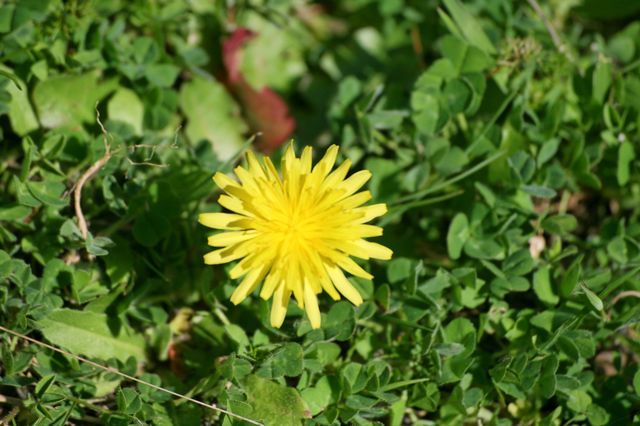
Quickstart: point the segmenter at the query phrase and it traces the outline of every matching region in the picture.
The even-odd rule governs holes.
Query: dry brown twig
[[[100,119],[100,114],[96,104],[97,121],[103,133],[103,140],[105,148],[105,154],[99,159],[86,171],[82,175],[78,181],[74,189],[74,205],[75,211],[78,221],[78,225],[83,239],[86,240],[89,232],[85,218],[81,207],[82,191],[85,184],[108,162],[112,155],[108,141],[108,134]]]
[[[612,305],[616,304],[619,300],[624,299],[622,298],[633,297],[640,298],[640,291],[629,290],[627,291],[623,291],[618,294],[612,299],[611,304]]]
[[[632,290],[624,291],[617,294],[611,301],[609,305],[609,311],[604,313],[608,321],[610,321],[612,316],[612,309],[615,304],[619,301],[625,298],[631,297],[640,298],[640,291]]]
[[[542,9],[539,3],[535,0],[527,0],[529,4],[537,15],[538,15],[544,24],[557,50],[567,58],[571,63],[575,63],[574,59],[559,35],[555,28]]]
[[[98,103],[96,103],[96,120],[102,131],[105,151],[104,155],[99,159],[88,169],[83,173],[77,182],[70,191],[74,193],[74,208],[82,238],[86,240],[89,234],[88,226],[82,210],[82,190],[86,183],[96,175],[101,169],[119,149],[112,151],[108,140],[109,135],[102,122],[98,108]],[[139,148],[148,148],[152,149],[151,153],[145,161],[141,162],[135,162],[127,156],[126,159],[131,166],[146,166],[162,168],[168,167],[166,164],[161,164],[153,163],[149,161],[155,154],[157,146],[150,144],[137,144],[130,147],[132,152]],[[171,148],[177,148],[177,132],[181,129],[181,125],[176,129],[176,133]]]

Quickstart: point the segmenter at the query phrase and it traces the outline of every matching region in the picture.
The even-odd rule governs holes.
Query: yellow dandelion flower
[[[231,296],[232,303],[239,304],[261,284],[260,296],[266,300],[273,298],[270,320],[273,327],[281,327],[292,292],[300,308],[304,308],[313,328],[319,328],[321,323],[317,295],[324,291],[335,300],[343,296],[356,305],[362,304],[362,297],[343,272],[366,279],[374,278],[356,263],[350,256],[366,259],[373,258],[387,260],[393,255],[390,249],[364,239],[382,235],[382,228],[365,223],[386,213],[386,204],[363,205],[372,198],[369,191],[356,192],[372,177],[368,170],[359,171],[346,178],[351,163],[348,159],[333,171],[339,147],[332,145],[323,157],[312,169],[312,148],[306,146],[300,158],[296,157],[291,143],[281,161],[282,178],[268,156],[261,163],[251,151],[247,155],[248,168],[236,167],[235,172],[239,182],[222,173],[216,173],[212,180],[224,191],[218,203],[232,213],[204,213],[199,216],[199,222],[205,226],[226,231],[209,237],[208,245],[219,248],[204,255],[204,263],[212,265],[240,260],[229,272],[232,279],[243,278]]]

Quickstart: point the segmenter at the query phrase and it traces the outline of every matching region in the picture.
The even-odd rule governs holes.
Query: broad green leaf
[[[472,322],[466,318],[456,318],[445,327],[444,334],[445,343],[456,343],[464,346],[464,351],[456,355],[446,358],[443,363],[442,372],[442,383],[458,381],[465,375],[471,364],[469,358],[475,350],[476,345],[477,333],[475,328]]]
[[[404,119],[409,116],[408,111],[402,110],[388,110],[386,111],[375,111],[367,115],[368,120],[374,128],[381,130],[392,129],[396,128],[401,125]]]
[[[560,215],[550,216],[543,220],[541,225],[544,230],[554,234],[563,235],[572,231],[577,227],[578,223],[574,215],[567,214],[558,214]]]
[[[584,293],[591,304],[597,311],[602,311],[604,306],[602,300],[591,290],[585,285],[581,283],[581,288]]]
[[[529,281],[525,278],[517,276],[504,277],[506,278],[499,277],[495,279],[491,282],[491,288],[492,292],[502,298],[506,293],[511,292],[524,292],[530,289],[530,285]]]
[[[260,369],[264,369],[272,378],[276,378],[284,376],[291,377],[299,376],[303,370],[303,360],[304,354],[302,348],[298,343],[290,342],[283,345],[270,354]]]
[[[109,292],[109,289],[104,282],[101,283],[98,277],[93,274],[89,271],[83,270],[69,271],[73,274],[72,284],[72,290],[73,298],[78,304],[83,304]],[[99,246],[97,251],[93,246],[91,254],[100,255],[95,253],[107,252]],[[89,249],[89,239],[93,240],[93,237],[89,234],[86,245],[87,249]],[[101,239],[106,237],[97,237]]]
[[[596,404],[591,404],[587,409],[587,415],[590,425],[597,426],[602,426],[610,424],[611,413],[602,407]]]
[[[313,358],[317,360],[322,366],[328,365],[336,361],[340,355],[341,349],[336,343],[330,342],[321,342],[323,341],[315,343],[312,347],[307,348],[305,355],[306,358]]]
[[[144,113],[144,127],[152,130],[168,132],[171,137],[175,137],[176,129],[179,128],[179,119],[176,113],[178,105],[178,95],[176,91],[170,89],[154,86],[144,94],[143,101],[145,106]]]
[[[586,412],[592,404],[593,400],[585,390],[579,389],[580,390],[575,390],[569,393],[569,397],[567,401],[567,407],[572,410],[576,412]]]
[[[635,152],[633,146],[630,142],[626,141],[619,146],[618,151],[618,159],[617,172],[616,174],[618,183],[621,187],[625,185],[629,182],[630,176],[630,171],[632,162],[635,158]]]
[[[537,164],[539,168],[546,163],[554,157],[558,149],[560,142],[559,138],[554,138],[544,143],[539,152],[537,159]]]
[[[316,415],[323,411],[332,401],[333,397],[331,384],[327,376],[322,376],[314,386],[305,388],[301,392],[302,398],[306,403],[312,416]]]
[[[229,358],[227,358],[221,366],[219,372],[225,377],[230,380],[235,379],[242,379],[249,374],[252,370],[252,364],[248,361],[242,358],[238,358],[234,352]]]
[[[246,347],[250,345],[250,341],[243,328],[235,324],[225,324],[225,330],[228,336],[236,343],[239,350],[241,350]]]
[[[464,346],[458,343],[452,342],[454,343],[442,343],[435,346],[433,349],[441,355],[446,357],[449,356],[454,356],[464,352],[465,348]]]
[[[15,8],[15,5],[11,4],[4,4],[0,9],[0,33],[6,33],[10,32],[11,28],[11,23]]]
[[[493,207],[495,206],[497,198],[495,194],[489,187],[485,185],[480,182],[475,182],[474,185],[488,206]]]
[[[461,1],[457,0],[442,0],[445,5],[457,27],[460,32],[470,44],[476,46],[486,53],[491,54],[495,54],[496,52],[494,45],[487,36],[479,22]]]
[[[628,260],[628,256],[627,245],[625,241],[625,236],[619,235],[610,240],[606,247],[607,252],[613,261],[623,264],[626,264]]]
[[[476,387],[465,390],[462,402],[463,406],[467,409],[474,407],[482,400],[484,395],[481,389]]]
[[[389,309],[391,302],[391,289],[388,284],[384,284],[376,288],[375,293],[375,298],[376,302],[380,304],[384,311],[386,311]]]
[[[447,246],[450,259],[458,259],[460,256],[465,243],[469,237],[468,219],[464,213],[458,213],[451,221],[447,235]]]
[[[160,87],[171,87],[175,81],[180,71],[178,67],[172,64],[156,64],[145,65],[144,70],[146,79],[153,85]]]
[[[538,381],[538,385],[540,389],[540,392],[544,398],[551,398],[555,393],[557,385],[556,374],[559,364],[558,358],[556,354],[551,354],[542,360],[541,374]]]
[[[133,269],[133,253],[128,242],[120,239],[115,239],[117,250],[111,250],[107,256],[102,259],[105,263],[106,268],[106,272],[112,284],[113,285],[117,285],[128,280]]]
[[[153,38],[145,36],[141,36],[136,38],[131,47],[131,52],[135,61],[140,64],[150,64],[156,61],[160,55],[160,48],[157,42]]]
[[[563,334],[559,336],[556,342],[556,347],[560,349],[560,351],[574,361],[578,360],[580,356],[579,350],[575,342]]]
[[[415,267],[415,262],[411,259],[403,257],[395,257],[387,263],[386,274],[387,272],[387,278],[391,284],[397,283],[406,280],[411,274],[412,269]]]
[[[602,103],[612,81],[612,65],[610,60],[599,60],[595,67],[593,75],[593,98],[598,104]]]
[[[129,89],[120,87],[109,101],[107,105],[107,112],[109,120],[120,121],[129,124],[132,128],[135,135],[142,136],[144,113],[144,106],[142,102],[135,92]]]
[[[406,278],[404,282],[404,286],[407,290],[409,294],[413,295],[416,292],[419,278],[424,266],[422,261],[417,262],[413,262],[414,267],[412,267],[410,275]]]
[[[26,182],[26,186],[33,197],[34,197],[39,201],[47,205],[58,208],[67,206],[70,202],[69,198],[63,198],[62,195],[66,188],[65,185],[59,182],[43,181],[38,182]]]
[[[369,189],[373,197],[379,201],[383,201],[397,197],[397,190],[402,181],[400,172],[402,165],[397,162],[388,159],[373,157],[369,157],[365,163],[365,168],[371,172],[372,176],[369,185]]]
[[[543,198],[552,198],[556,196],[556,191],[550,188],[538,185],[523,185],[522,190],[527,193],[536,197]]]
[[[80,354],[103,359],[115,358],[124,362],[131,356],[135,357],[139,362],[146,359],[144,338],[130,330],[128,326],[121,326],[119,334],[114,334],[109,325],[108,315],[92,312],[87,312],[65,308],[52,311],[46,317],[36,321],[37,327],[48,341],[75,354]]]
[[[460,171],[469,163],[469,159],[466,153],[458,147],[454,146],[447,150],[434,166],[442,175],[447,176]]]
[[[37,399],[42,399],[49,389],[52,386],[56,379],[56,376],[52,374],[53,375],[47,375],[42,378],[36,385],[35,390],[35,395]]]
[[[426,93],[419,91],[412,92],[411,103],[413,111],[412,115],[412,119],[417,128],[423,133],[429,135],[433,134],[438,127],[439,120],[440,116],[439,112],[440,106],[438,99],[434,94]]]
[[[497,241],[491,238],[484,238],[470,237],[464,245],[464,251],[468,256],[479,259],[500,259],[504,257],[504,249]]]
[[[511,169],[511,175],[518,181],[522,183],[530,182],[535,172],[535,162],[530,155],[522,150],[518,150],[508,158],[508,164]]]
[[[358,98],[362,93],[362,82],[353,76],[348,76],[341,80],[338,86],[336,96],[332,104],[330,114],[337,116],[342,115]]]
[[[96,116],[95,108],[98,101],[117,87],[117,81],[113,79],[102,82],[98,82],[98,76],[95,72],[76,75],[71,74],[56,76],[40,82],[36,85],[33,94],[33,100],[36,107],[41,125],[46,128],[70,127],[75,129],[84,123],[95,122]]]
[[[550,275],[550,266],[542,266],[534,273],[533,282],[533,289],[539,299],[543,302],[550,305],[555,305],[559,302],[559,298],[553,288]]]
[[[449,112],[453,115],[459,114],[465,110],[471,99],[472,93],[470,87],[461,79],[452,79],[446,83],[442,94],[449,109]]]
[[[322,322],[322,327],[327,339],[335,338],[338,341],[343,341],[349,339],[353,333],[355,328],[355,316],[353,307],[349,302],[341,301],[332,306]]]
[[[363,390],[367,383],[367,376],[362,364],[354,362],[349,362],[348,364],[344,365],[340,371],[340,376],[343,387],[343,391],[347,395],[357,393]]]
[[[595,355],[596,347],[595,338],[594,340],[593,335],[590,331],[584,330],[566,330],[561,334],[568,339],[574,344],[577,349],[579,356],[585,359],[590,359]]]
[[[529,273],[534,267],[534,262],[528,249],[522,249],[515,252],[508,257],[503,263],[503,272],[507,275],[523,276]]]
[[[473,45],[468,43],[461,38],[451,35],[447,35],[442,38],[442,45],[441,49],[444,56],[450,60],[457,72],[449,77],[454,77],[463,74],[482,72],[492,65],[492,60],[485,52]]]
[[[557,389],[564,392],[569,392],[574,390],[580,387],[581,385],[580,381],[573,377],[568,375],[557,375],[556,377],[557,385]]]
[[[445,327],[445,332],[446,342],[451,344],[452,343],[462,344],[464,348],[464,354],[467,355],[474,351],[476,343],[476,330],[471,321],[465,318],[456,318]]]
[[[288,426],[301,425],[304,418],[310,417],[303,400],[296,389],[288,387],[254,375],[249,375],[246,381],[245,389],[247,396],[247,402],[254,408],[251,417],[262,422],[267,426]]]
[[[548,332],[552,332],[555,328],[554,323],[556,316],[553,311],[549,310],[545,310],[533,316],[530,320],[530,324]]]
[[[462,77],[463,81],[468,84],[472,91],[472,97],[465,111],[465,114],[472,115],[478,111],[482,104],[486,90],[487,84],[483,73],[479,72],[475,72],[471,74],[467,74]],[[467,153],[470,157],[474,157],[480,154],[478,153],[491,150],[488,145],[482,144],[476,144],[477,150],[468,149]],[[479,140],[484,141],[486,140],[486,136],[482,136]],[[480,54],[482,53],[478,50],[474,48],[470,51],[478,52]],[[479,64],[473,64],[474,67],[479,67]],[[470,65],[465,63],[465,67],[469,67]]]
[[[633,38],[627,35],[623,34],[617,34],[609,40],[607,47],[610,54],[620,61],[627,63],[633,59],[635,52],[635,44]]]
[[[20,220],[27,216],[32,210],[26,206],[14,205],[10,206],[0,207],[0,221],[15,221]]]
[[[9,104],[9,110],[8,114],[12,129],[18,136],[23,136],[39,127],[38,121],[31,104],[26,84],[16,77],[12,75],[13,81],[9,81],[5,87],[6,90],[11,97]],[[0,64],[0,69],[3,75],[11,71]]]
[[[214,150],[221,161],[226,161],[233,157],[244,144],[244,133],[249,129],[241,118],[239,108],[233,98],[228,94],[223,85],[214,80],[205,80],[201,78],[197,78],[181,86],[179,97],[179,105],[187,121],[185,132],[193,145],[205,140],[212,144]]]
[[[246,43],[243,49],[239,66],[240,72],[254,88],[259,89],[269,87],[278,90],[288,90],[292,81],[303,75],[307,70],[304,56],[305,44],[311,42],[297,20],[290,20],[288,24],[284,26],[276,25],[271,21],[256,13],[249,15],[247,25],[257,34]]]
[[[134,414],[138,412],[142,407],[142,402],[138,393],[134,389],[128,388],[121,388],[117,394],[116,399],[118,406],[118,410],[126,414]]]
[[[566,298],[572,293],[577,284],[580,277],[582,273],[582,268],[581,263],[584,255],[580,255],[573,261],[565,273],[559,287],[561,296]]]
[[[89,233],[85,242],[85,247],[90,254],[97,256],[103,256],[109,253],[104,247],[112,246],[113,242],[109,238],[103,237],[94,237]]]
[[[19,177],[20,181],[24,182],[28,180],[36,150],[37,150],[34,144],[32,139],[29,137],[25,137],[22,142],[24,152],[25,152],[20,173]]]

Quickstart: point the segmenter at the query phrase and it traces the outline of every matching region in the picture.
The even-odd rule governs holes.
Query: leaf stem
[[[96,106],[97,121],[101,128],[104,138],[105,154],[99,159],[86,171],[82,175],[75,186],[74,193],[74,209],[78,220],[78,224],[83,240],[87,239],[89,233],[87,223],[84,216],[81,205],[82,194],[82,190],[85,184],[108,162],[111,157],[110,145],[108,143],[106,130],[100,120],[100,114]]]
[[[394,206],[401,205],[407,202],[422,198],[427,195],[441,190],[477,172],[495,161],[501,157],[507,152],[504,151],[499,151],[486,159],[469,169],[457,175],[452,178],[439,183],[435,185],[407,196],[401,198],[393,203]]]

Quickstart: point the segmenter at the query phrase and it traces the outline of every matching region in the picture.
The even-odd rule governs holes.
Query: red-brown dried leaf
[[[290,115],[287,105],[277,93],[267,87],[257,90],[248,83],[240,71],[242,48],[247,41],[256,36],[254,32],[245,28],[237,28],[225,42],[223,46],[223,59],[227,72],[227,85],[242,106],[244,114],[252,130],[260,134],[257,138],[257,147],[268,154],[290,138],[295,128],[295,121]]]

